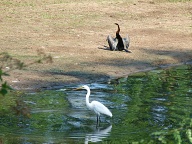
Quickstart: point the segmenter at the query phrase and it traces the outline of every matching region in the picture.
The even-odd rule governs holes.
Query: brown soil
[[[59,85],[64,85],[82,83],[86,83],[102,81],[106,81],[110,78],[114,78],[127,75],[138,71],[156,67],[167,64],[175,64],[192,60],[192,2],[160,2],[157,0],[130,0],[129,2],[126,0],[79,0],[75,1],[61,0],[51,0],[30,2],[30,0],[15,0],[11,1],[5,0],[0,1],[0,52],[7,52],[14,57],[20,59],[26,63],[29,63],[37,58],[37,50],[42,49],[46,54],[50,54],[53,58],[53,63],[40,64],[32,65],[22,70],[15,70],[10,72],[10,76],[5,78],[15,89],[31,89],[48,88]],[[121,28],[121,34],[123,37],[129,34],[131,40],[130,49],[133,53],[128,53],[120,51],[112,51],[106,50],[104,46],[108,46],[106,39],[108,34],[115,36],[116,27],[115,22],[119,23]]]

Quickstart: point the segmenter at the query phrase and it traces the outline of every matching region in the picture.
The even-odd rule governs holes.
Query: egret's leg
[[[98,114],[97,117],[97,126],[99,126],[100,118]]]

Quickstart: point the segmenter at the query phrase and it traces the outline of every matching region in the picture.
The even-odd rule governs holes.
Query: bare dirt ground
[[[192,2],[170,2],[154,0],[101,0],[51,0],[41,1],[19,0],[2,0],[0,3],[0,52],[7,52],[12,56],[21,60],[26,63],[28,63],[37,59],[37,50],[42,50],[47,54],[53,57],[53,63],[40,64],[32,65],[22,70],[15,70],[10,72],[10,76],[4,78],[16,89],[35,89],[48,88],[59,85],[63,85],[107,81],[108,79],[128,75],[135,72],[152,68],[168,64],[176,64],[192,60]],[[133,53],[105,50],[104,46],[108,46],[106,39],[108,34],[115,36],[116,27],[115,22],[120,24],[121,30],[121,36],[125,36],[129,34],[131,41],[129,50]]]

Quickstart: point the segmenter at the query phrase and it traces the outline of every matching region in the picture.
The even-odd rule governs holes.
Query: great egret
[[[90,104],[89,99],[90,93],[90,89],[87,85],[83,85],[83,86],[76,89],[76,90],[83,89],[87,90],[86,99],[86,106],[91,110],[95,112],[97,116],[97,125],[99,124],[100,116],[100,114],[104,114],[108,116],[112,117],[112,114],[108,108],[101,103],[97,101],[92,101]]]

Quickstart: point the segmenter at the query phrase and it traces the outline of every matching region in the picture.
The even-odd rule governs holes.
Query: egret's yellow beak
[[[79,87],[72,90],[76,91],[84,89],[82,88],[84,87]]]

